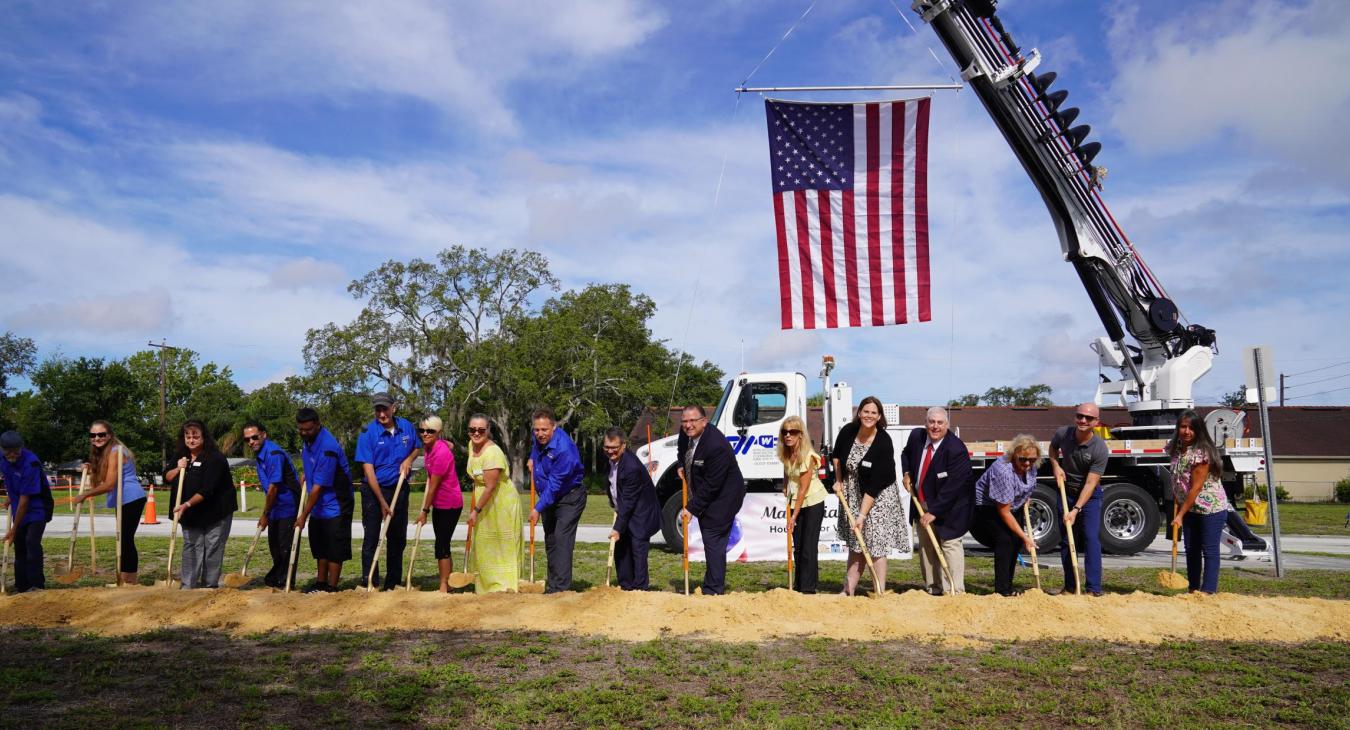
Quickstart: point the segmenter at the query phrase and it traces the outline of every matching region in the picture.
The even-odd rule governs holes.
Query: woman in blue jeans
[[[1225,523],[1229,504],[1221,483],[1222,459],[1202,420],[1194,410],[1186,410],[1178,416],[1175,435],[1167,447],[1171,458],[1173,499],[1179,506],[1172,525],[1181,529],[1184,537],[1188,581],[1190,592],[1216,593],[1218,587],[1220,535]]]

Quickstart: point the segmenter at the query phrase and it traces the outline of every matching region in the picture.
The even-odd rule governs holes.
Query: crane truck
[[[1065,106],[1069,92],[1055,88],[1057,73],[1040,71],[1040,51],[1020,48],[997,14],[997,0],[915,0],[911,7],[933,29],[1013,151],[1043,199],[1059,239],[1062,256],[1074,268],[1106,333],[1090,343],[1103,373],[1094,400],[1100,406],[1125,407],[1132,424],[1112,430],[1111,456],[1104,480],[1101,540],[1108,553],[1133,554],[1157,537],[1170,476],[1164,445],[1180,412],[1194,407],[1193,384],[1209,371],[1218,348],[1215,330],[1187,321],[1111,214],[1100,193],[1106,169],[1095,164],[1102,143],[1090,140],[1091,125],[1078,124],[1079,108]],[[787,415],[807,416],[807,379],[799,372],[742,373],[728,382],[711,420],[730,440],[751,490],[774,491],[781,485],[782,471],[774,452],[779,425]],[[1207,417],[1207,425],[1224,451],[1223,479],[1229,488],[1245,482],[1264,462],[1259,439],[1243,438],[1243,413],[1216,410]],[[640,449],[640,456],[650,459],[664,511],[663,530],[667,545],[679,544],[679,481],[674,468],[675,438],[667,438]],[[827,448],[840,427],[852,417],[852,388],[829,382],[833,361],[828,358],[821,372],[826,401],[822,449]],[[1032,498],[1033,534],[1042,549],[1058,545],[1052,487],[1042,483]],[[1002,442],[968,444],[977,474],[1002,452]],[[910,427],[898,423],[898,406],[886,406],[892,438],[902,444]],[[1243,542],[1227,534],[1224,544],[1241,554]],[[1259,539],[1245,543],[1248,550],[1264,549]],[[952,423],[959,436],[959,417]]]

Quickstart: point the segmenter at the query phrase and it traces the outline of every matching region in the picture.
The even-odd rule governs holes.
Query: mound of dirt
[[[424,592],[285,594],[264,590],[189,591],[138,587],[41,591],[0,599],[0,624],[40,627],[65,627],[105,634],[132,634],[160,628],[197,628],[242,634],[310,629],[357,631],[433,629],[475,631],[520,630],[573,633],[639,641],[670,634],[744,643],[794,635],[863,640],[918,638],[963,641],[1073,638],[1152,643],[1175,639],[1299,642],[1315,640],[1350,641],[1350,601],[1303,598],[1273,598],[1231,594],[1171,596],[1113,594],[1102,597],[1051,596],[1034,590],[1015,598],[969,595],[934,597],[915,591],[872,599],[801,595],[783,590],[710,597],[660,592],[634,593],[601,588],[582,593],[548,595],[495,594],[484,596]]]

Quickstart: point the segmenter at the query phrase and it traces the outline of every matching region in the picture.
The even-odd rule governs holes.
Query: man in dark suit
[[[708,424],[706,413],[701,406],[688,406],[683,410],[681,423],[682,433],[678,440],[678,462],[681,476],[687,478],[690,495],[687,512],[698,519],[704,547],[706,566],[702,589],[704,595],[719,595],[725,593],[726,550],[735,517],[743,504],[746,487],[733,451],[724,435],[715,427]]]
[[[645,590],[649,588],[648,565],[649,540],[660,528],[660,515],[655,488],[649,473],[636,456],[626,449],[624,433],[619,428],[610,428],[605,432],[603,448],[611,464],[608,479],[608,492],[610,503],[616,514],[609,539],[615,542],[614,558],[620,587],[625,590]]]
[[[975,483],[967,447],[958,437],[950,433],[947,411],[940,406],[928,409],[925,427],[913,429],[901,454],[902,470],[913,486],[913,498],[918,499],[926,512],[918,527],[922,573],[929,592],[937,596],[945,592],[964,592],[964,552],[961,539],[969,529],[973,518]],[[938,550],[942,551],[951,572],[951,584],[946,582],[938,558]],[[931,527],[939,544],[933,545],[923,527],[924,523]],[[911,510],[911,520],[917,515],[917,510]]]

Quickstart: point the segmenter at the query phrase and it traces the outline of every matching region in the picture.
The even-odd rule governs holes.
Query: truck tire
[[[1059,535],[1057,523],[1054,518],[1055,496],[1052,490],[1042,485],[1038,485],[1033,492],[1030,505],[1030,512],[1032,524],[1032,537],[1037,541],[1037,551],[1053,549],[1058,545]],[[993,537],[983,523],[975,522],[970,529],[970,536],[986,548],[993,549]],[[1023,524],[1023,516],[1020,510],[1014,515],[1020,524]]]
[[[662,508],[662,518],[661,525],[666,551],[674,553],[683,554],[683,537],[682,526],[679,516],[682,506],[682,493],[677,491],[668,498]]]
[[[1142,488],[1131,483],[1115,483],[1105,486],[1102,509],[1102,521],[1100,536],[1103,552],[1118,555],[1133,555],[1144,549],[1157,537],[1161,516],[1157,501]]]

